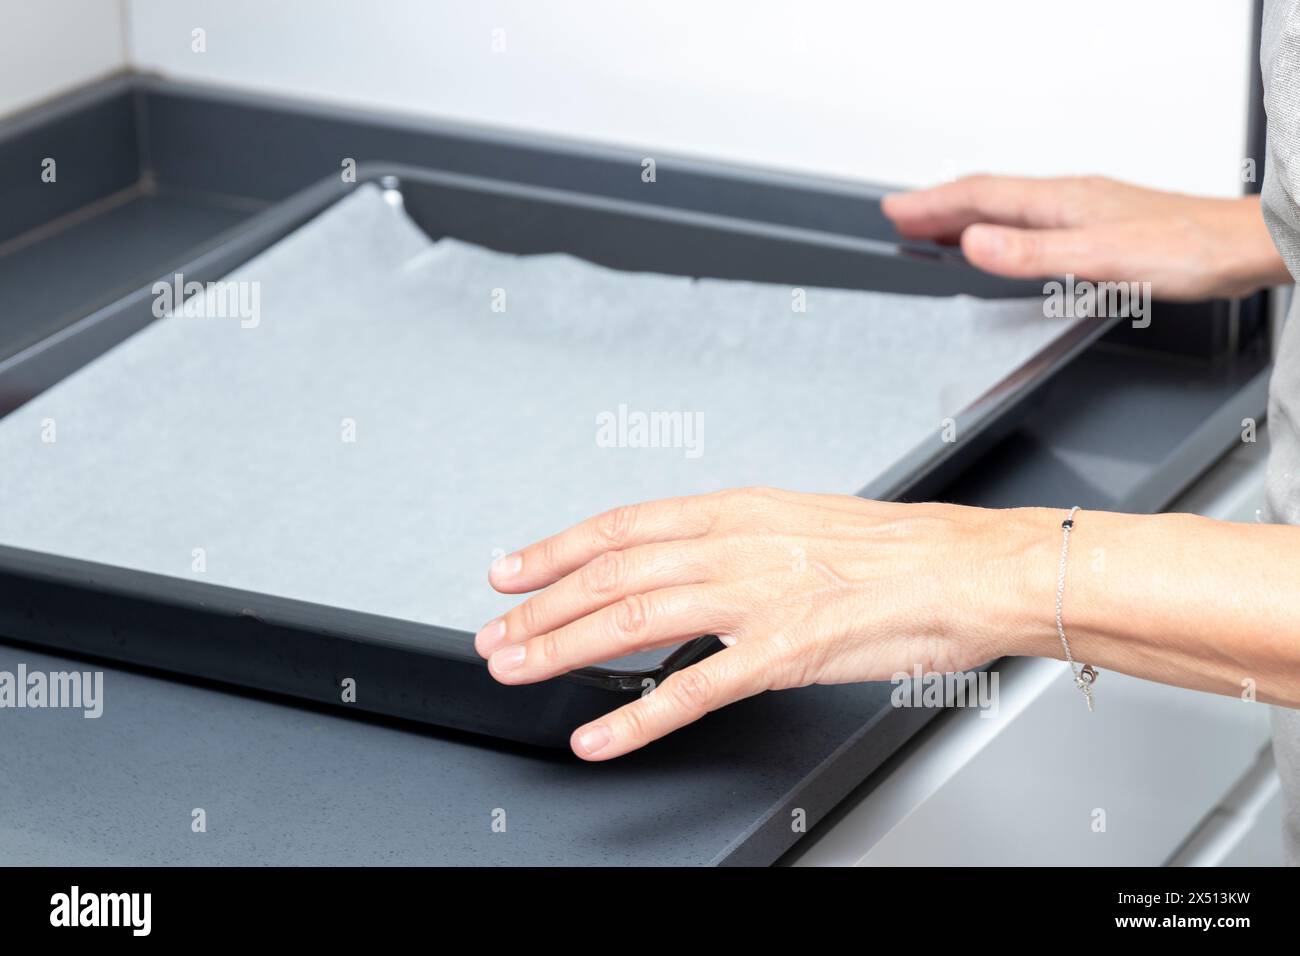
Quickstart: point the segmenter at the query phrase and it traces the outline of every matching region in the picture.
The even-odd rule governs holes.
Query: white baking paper
[[[755,484],[824,492],[855,492],[921,443],[938,441],[941,424],[1069,328],[1070,321],[1045,319],[1040,300],[992,301],[808,289],[803,312],[791,287],[616,271],[563,255],[509,256],[451,239],[431,240],[375,187],[365,186],[227,277],[239,295],[208,294],[206,314],[162,318],[0,422],[0,543],[472,631],[515,601],[492,593],[485,576],[493,558],[620,503]]]

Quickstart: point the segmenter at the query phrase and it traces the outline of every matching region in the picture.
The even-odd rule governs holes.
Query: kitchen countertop
[[[636,755],[609,765],[588,766],[569,756],[393,721],[359,717],[233,689],[104,666],[105,714],[96,720],[65,710],[0,710],[0,755],[7,783],[0,791],[0,862],[83,865],[117,863],[351,863],[686,864],[774,862],[796,842],[795,810],[814,824],[912,737],[932,714],[888,706],[889,684],[818,687],[767,695],[726,709]],[[1242,416],[1262,417],[1266,360],[1256,353],[1213,364],[1100,345],[1056,377],[1025,422],[943,492],[950,500],[989,505],[1029,504],[1158,510],[1235,441]],[[222,212],[204,220],[214,232],[238,217],[229,196],[268,202],[336,167],[338,152],[508,176],[563,186],[576,180],[612,194],[623,188],[612,172],[640,159],[593,150],[564,160],[562,148],[341,111],[294,109],[282,103],[148,80],[140,88],[150,115],[158,188],[113,209],[118,221],[130,224],[138,208],[140,227],[197,240],[185,203],[159,204],[156,197],[202,196],[196,177],[209,185]],[[879,212],[848,222],[853,209],[873,209],[877,191],[785,176],[768,178],[666,159],[664,202],[717,211],[751,210],[769,220],[840,230],[879,228]],[[21,248],[24,268],[0,272],[5,301],[86,258],[109,291],[114,273],[96,252],[94,217],[70,244],[67,232]],[[88,665],[0,643],[0,669],[85,669]],[[130,283],[163,252],[122,264],[121,283]],[[251,136],[260,142],[257,170],[238,158]],[[8,313],[5,341],[22,342],[26,333]],[[207,833],[190,831],[193,809],[206,811]],[[41,130],[28,121],[21,131],[27,149]],[[133,249],[129,230],[112,236],[116,248]]]

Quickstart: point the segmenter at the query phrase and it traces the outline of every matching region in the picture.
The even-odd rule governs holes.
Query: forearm
[[[1259,700],[1300,708],[1300,528],[1228,523],[1185,514],[1139,516],[1081,510],[1071,534],[1062,617],[1075,659],[1097,667],[1200,690],[1239,695],[1249,689]],[[1063,510],[1018,509],[1006,512],[1009,527],[1001,592],[1006,610],[1000,615],[1008,653],[1063,658],[1054,615]]]

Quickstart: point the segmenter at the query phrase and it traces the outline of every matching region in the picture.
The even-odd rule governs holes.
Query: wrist
[[[1060,645],[1055,629],[1054,616],[1057,576],[1061,539],[1061,526],[1068,509],[1036,508],[991,510],[992,522],[985,536],[988,561],[983,562],[979,588],[983,598],[982,614],[986,622],[986,635],[992,658],[1007,656],[1060,656]]]
[[[1108,656],[1107,648],[1115,639],[1134,640],[1159,630],[1139,581],[1150,563],[1143,556],[1157,551],[1150,538],[1155,533],[1184,533],[1185,522],[1203,520],[1184,515],[1145,516],[1084,509],[1075,514],[1065,568],[1061,620],[1076,661],[1094,663]],[[1063,540],[1062,524],[1070,509],[1063,508],[1027,508],[996,512],[1002,545],[990,545],[995,558],[988,568],[989,620],[996,624],[997,640],[993,647],[1000,656],[1034,656],[1065,659],[1056,623],[1056,605]]]
[[[991,509],[961,507],[960,525],[965,529],[964,546],[955,556],[960,562],[950,562],[938,583],[937,603],[942,609],[942,630],[963,658],[985,662],[1008,656],[1050,656],[1055,638],[1054,607],[1060,526],[1067,509],[1035,508]]]
[[[1236,200],[1221,200],[1229,205],[1230,214],[1222,219],[1224,227],[1217,230],[1222,242],[1222,248],[1216,259],[1218,266],[1214,294],[1228,297],[1243,296],[1272,286],[1289,284],[1292,280],[1285,263],[1275,247],[1263,216],[1260,196],[1256,195]]]

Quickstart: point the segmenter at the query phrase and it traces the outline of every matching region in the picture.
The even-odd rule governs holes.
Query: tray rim
[[[175,272],[196,275],[228,273],[365,184],[400,191],[405,180],[634,216],[657,221],[799,243],[819,248],[867,255],[940,262],[975,272],[958,252],[921,250],[880,240],[547,186],[383,161],[359,162],[355,182],[344,183],[335,173],[264,209],[190,251],[188,261],[0,361],[0,376],[41,356],[68,339],[101,327],[110,319],[149,300],[154,282],[168,280]],[[470,632],[135,569],[96,563],[73,557],[0,545],[0,572],[81,586],[211,613],[252,616],[274,624],[484,664],[464,641]],[[922,444],[856,493],[859,497],[894,499],[961,450],[1034,387],[1042,383],[1103,334],[1114,319],[1083,318],[956,417],[960,442]],[[688,641],[657,663],[644,667],[591,666],[573,671],[559,679],[626,690],[648,677],[657,677],[703,656],[705,646],[716,649],[716,640],[707,636]],[[0,406],[0,418],[35,396],[27,396],[18,405]]]

